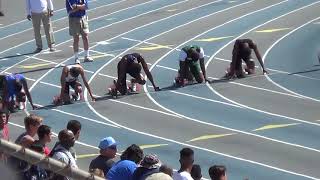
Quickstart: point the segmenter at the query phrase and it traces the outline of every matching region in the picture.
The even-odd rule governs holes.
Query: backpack
[[[29,170],[25,171],[23,175],[23,180],[46,180],[48,178],[48,174],[46,170],[40,166],[38,165],[32,165]]]
[[[68,180],[68,178],[64,176],[57,174],[51,171],[47,170],[47,177],[49,177],[49,180]],[[60,152],[64,153],[69,159],[68,165],[70,165],[71,161],[69,157],[65,151],[65,150],[60,148],[56,149],[58,148],[53,148],[49,155],[48,155],[51,159],[55,153]]]

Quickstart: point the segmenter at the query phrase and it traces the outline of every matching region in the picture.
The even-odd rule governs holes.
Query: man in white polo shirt
[[[49,49],[51,52],[55,51],[54,44],[54,39],[52,26],[51,22],[50,17],[53,16],[53,5],[51,0],[26,0],[27,19],[30,21],[32,20],[34,32],[35,39],[37,48],[34,52],[34,53],[38,53],[42,51],[43,46],[42,45],[41,32],[40,34],[41,21],[43,24],[44,29],[46,36],[47,42]]]

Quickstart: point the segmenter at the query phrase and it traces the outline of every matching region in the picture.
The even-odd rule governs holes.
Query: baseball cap
[[[100,149],[107,149],[108,147],[117,145],[117,142],[113,139],[115,138],[109,137],[105,137],[107,138],[104,138],[100,141],[99,146]]]
[[[159,168],[161,165],[161,163],[157,156],[154,154],[149,154],[145,156],[140,165],[143,167],[150,169]]]

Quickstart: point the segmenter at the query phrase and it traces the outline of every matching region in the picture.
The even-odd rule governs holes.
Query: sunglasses
[[[117,146],[113,145],[114,146],[109,146],[108,149],[116,150],[117,148]]]

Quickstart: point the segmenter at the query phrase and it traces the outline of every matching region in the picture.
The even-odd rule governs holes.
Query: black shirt
[[[105,178],[108,172],[114,164],[115,162],[111,159],[101,155],[99,155],[99,156],[92,160],[90,164],[89,169],[100,169],[104,172]]]

